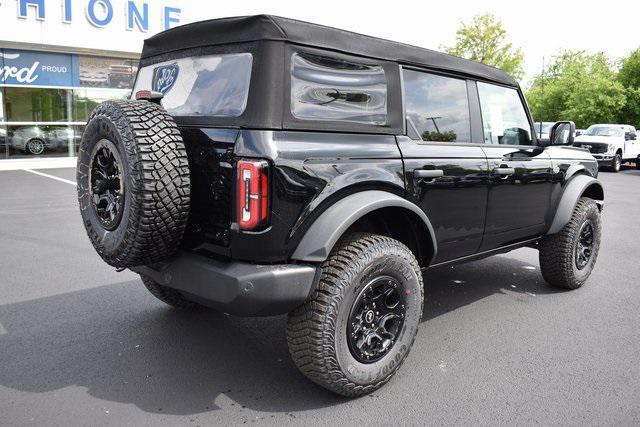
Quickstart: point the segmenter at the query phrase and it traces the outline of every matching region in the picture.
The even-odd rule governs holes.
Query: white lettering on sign
[[[66,66],[57,66],[43,65],[41,69],[42,69],[43,72],[60,73],[67,73],[68,70]]]
[[[40,63],[36,61],[31,67],[18,68],[13,66],[3,66],[0,70],[0,83],[3,83],[10,78],[15,78],[18,82],[23,83],[31,83],[35,81],[39,76],[36,72]]]

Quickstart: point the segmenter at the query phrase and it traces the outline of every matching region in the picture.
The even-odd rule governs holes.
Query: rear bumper
[[[182,253],[172,261],[161,265],[132,267],[131,270],[150,277],[159,284],[184,292],[198,301],[230,314],[242,316],[267,316],[287,313],[304,302],[314,286],[318,269],[315,265],[305,264],[259,265],[241,262],[223,262],[188,253]]]

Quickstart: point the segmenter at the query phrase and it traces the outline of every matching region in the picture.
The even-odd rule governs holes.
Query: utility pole
[[[543,110],[544,112],[544,91],[545,63],[545,59],[543,55],[542,60],[541,85],[541,94],[540,113],[540,117],[538,118],[539,122],[539,133],[538,137],[541,138],[542,132]]]
[[[425,119],[427,120],[431,120],[433,123],[437,133],[440,133],[438,126],[436,122],[437,119],[442,119],[442,117],[438,116],[434,116],[430,117],[426,117]]]

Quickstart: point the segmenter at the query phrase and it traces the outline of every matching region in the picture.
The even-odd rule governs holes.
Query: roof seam
[[[272,15],[265,15],[276,27],[280,32],[285,39],[288,38],[286,32],[275,20]]]

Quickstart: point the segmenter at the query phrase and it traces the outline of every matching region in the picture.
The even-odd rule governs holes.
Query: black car
[[[93,111],[84,133],[78,159],[77,182],[81,213],[88,235],[99,254],[109,265],[138,272],[153,295],[175,308],[188,309],[206,306],[239,316],[266,316],[288,313],[287,338],[293,361],[308,378],[341,395],[358,396],[384,385],[402,364],[413,343],[423,310],[424,269],[480,258],[526,246],[539,249],[542,275],[550,285],[573,290],[583,285],[593,269],[599,251],[604,191],[597,177],[597,163],[587,151],[572,146],[575,127],[571,122],[557,122],[550,131],[550,142],[539,143],[519,84],[501,70],[441,53],[326,27],[273,16],[253,16],[196,22],[161,33],[145,41],[132,101],[107,101]]]

